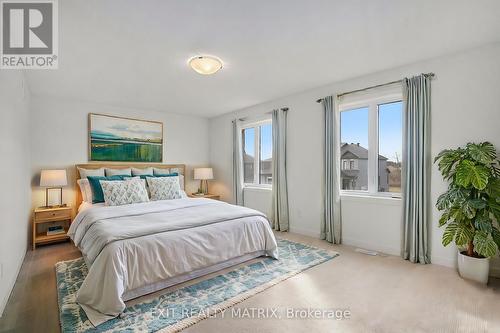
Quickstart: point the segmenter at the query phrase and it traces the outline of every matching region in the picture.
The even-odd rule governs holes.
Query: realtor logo
[[[57,39],[57,0],[36,0],[32,1],[10,0],[0,0],[1,16],[1,55],[0,68],[5,69],[57,69],[58,61],[57,52],[58,48]]]

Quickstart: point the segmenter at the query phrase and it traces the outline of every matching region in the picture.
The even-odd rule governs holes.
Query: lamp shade
[[[40,182],[40,186],[43,187],[59,187],[66,186],[67,184],[67,179],[66,170],[43,170],[41,171]]]
[[[195,168],[194,171],[194,179],[197,180],[206,180],[213,179],[213,169],[211,168]]]

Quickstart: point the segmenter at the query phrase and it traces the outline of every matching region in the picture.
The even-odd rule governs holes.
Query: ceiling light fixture
[[[205,75],[210,75],[215,73],[221,69],[223,65],[222,61],[218,58],[214,56],[210,56],[204,55],[206,56],[196,56],[192,58],[188,61],[189,66],[195,71],[200,74]]]

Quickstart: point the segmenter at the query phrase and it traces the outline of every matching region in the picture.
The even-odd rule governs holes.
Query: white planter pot
[[[458,252],[458,269],[460,276],[466,279],[472,280],[483,284],[487,284],[488,280],[489,272],[489,258],[478,258],[470,257]]]

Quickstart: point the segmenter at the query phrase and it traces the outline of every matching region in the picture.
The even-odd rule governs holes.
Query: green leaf
[[[500,198],[500,178],[492,178],[494,179],[490,180],[485,190],[487,194],[491,197],[496,198]]]
[[[468,143],[466,147],[467,152],[471,158],[480,163],[488,165],[491,164],[496,157],[496,152],[495,148],[491,143],[487,142],[482,142],[484,143],[478,144]]]
[[[461,159],[464,150],[460,149],[454,150],[443,150],[436,156],[435,161],[439,161],[438,166],[439,171],[440,171],[445,179],[448,179],[452,177],[453,173],[452,171],[455,164]]]
[[[491,165],[492,171],[493,169],[493,174],[496,178],[500,178],[500,167],[499,167],[496,165]],[[497,162],[498,164],[498,161]]]
[[[439,227],[441,227],[446,224],[449,219],[449,212],[444,212],[440,218],[439,221]]]
[[[457,226],[455,238],[455,242],[458,246],[462,246],[473,240],[474,236],[474,230],[471,229],[470,225],[467,225],[463,223],[461,223]]]
[[[491,212],[495,217],[498,220],[496,221],[500,221],[500,203],[499,203],[497,198],[490,197],[488,200],[488,205]]]
[[[498,229],[494,228],[492,230],[492,236],[493,240],[497,245],[497,246],[500,250],[500,231]]]
[[[476,166],[473,161],[466,160],[462,160],[458,165],[456,169],[455,180],[457,184],[464,187],[468,187],[471,185],[475,188],[479,190],[485,189],[487,184],[488,184],[489,170],[482,166]]]
[[[476,217],[474,224],[477,230],[483,231],[487,233],[491,233],[493,228],[492,224],[492,220],[487,216],[483,216]]]
[[[487,203],[486,201],[480,198],[475,198],[477,199],[472,199],[468,200],[468,204],[472,207],[478,210],[484,209],[486,207]]]
[[[440,210],[448,208],[452,206],[459,205],[470,196],[470,190],[461,187],[450,185],[448,191],[439,196],[435,206]]]
[[[456,232],[458,227],[458,224],[456,223],[451,223],[447,225],[443,234],[442,242],[443,246],[447,246],[448,245],[452,242],[455,237]]]
[[[449,207],[450,205],[449,192],[445,192],[438,197],[436,204],[436,208],[440,211],[445,209]]]
[[[469,219],[471,219],[475,217],[476,211],[471,202],[473,200],[465,200],[461,206],[461,209],[465,216]]]
[[[465,216],[460,206],[456,207],[452,207],[449,212],[449,216],[455,221],[458,222],[462,222],[465,218]]]
[[[495,256],[498,248],[491,235],[486,233],[482,231],[477,231],[474,237],[473,243],[475,252],[485,257],[491,257]]]

